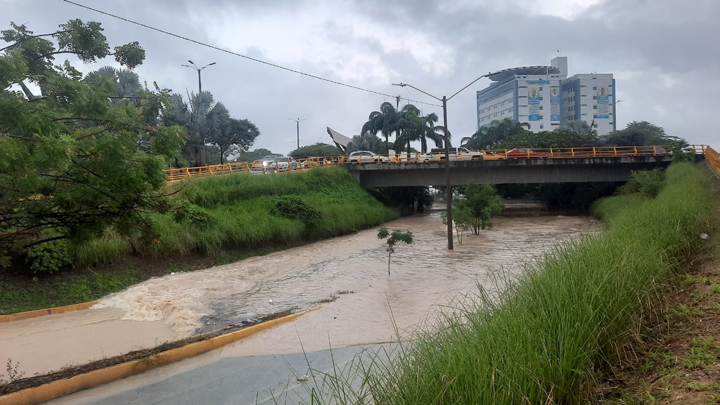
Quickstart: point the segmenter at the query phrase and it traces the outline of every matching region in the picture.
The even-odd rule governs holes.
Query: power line
[[[300,71],[238,53],[209,44],[161,29],[157,28],[104,11],[68,0],[63,0],[64,2],[114,18],[133,24],[174,37],[206,47],[273,67],[312,78],[353,89],[387,97],[395,98],[395,96],[375,91],[329,79]],[[429,105],[437,107],[441,107],[440,105],[422,102],[417,100],[405,99],[410,102]]]

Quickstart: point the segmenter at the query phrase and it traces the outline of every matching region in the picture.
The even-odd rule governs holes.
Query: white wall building
[[[506,69],[489,76],[493,83],[487,88],[477,92],[477,112],[478,128],[491,125],[492,121],[506,118],[530,124],[530,130],[535,132],[552,130],[571,120],[584,120],[589,124],[593,124],[600,135],[606,134],[615,129],[615,84],[612,74],[584,74],[567,77],[567,57],[557,57],[552,60],[550,66],[534,66]]]

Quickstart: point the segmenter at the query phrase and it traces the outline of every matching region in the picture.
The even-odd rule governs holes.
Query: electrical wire
[[[344,83],[304,72],[255,58],[225,49],[177,34],[126,18],[107,12],[97,9],[69,0],[63,0],[64,2],[117,19],[136,25],[177,38],[219,51],[250,60],[256,62],[280,69],[330,83],[341,86],[382,96],[394,98],[396,97],[388,94]],[[405,99],[409,102],[424,104],[437,107],[442,107],[439,105],[415,100]]]

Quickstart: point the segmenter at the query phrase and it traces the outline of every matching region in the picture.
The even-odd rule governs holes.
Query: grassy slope
[[[698,249],[700,232],[709,232],[713,201],[706,179],[699,171],[688,164],[678,164],[669,169],[665,188],[656,199],[626,198],[609,198],[598,203],[597,210],[605,214],[609,227],[604,233],[563,247],[534,265],[527,275],[494,301],[482,296],[477,308],[469,308],[462,319],[446,318],[395,362],[379,374],[370,389],[377,404],[430,403],[493,404],[546,403],[573,404],[582,402],[594,393],[597,371],[606,369],[637,326],[639,314],[653,302],[663,282],[669,279],[678,265]]]
[[[59,275],[39,275],[40,279],[32,281],[0,273],[0,314],[15,312],[92,300],[156,275],[189,268],[178,262],[178,258],[203,256],[217,258],[208,264],[218,264],[301,244],[320,239],[349,233],[397,218],[398,214],[393,210],[381,204],[356,184],[348,172],[339,168],[326,168],[307,172],[264,176],[241,174],[195,180],[182,187],[176,198],[186,199],[205,213],[210,221],[177,221],[171,213],[166,215],[154,214],[152,220],[159,237],[152,243],[144,243],[136,239],[125,239],[111,233],[73,251],[76,271]],[[286,195],[297,196],[320,213],[320,220],[309,228],[301,220],[291,220],[270,214],[275,198]],[[113,263],[112,271],[102,270]],[[151,262],[152,266],[146,266],[143,262]],[[85,269],[92,266],[96,271]]]

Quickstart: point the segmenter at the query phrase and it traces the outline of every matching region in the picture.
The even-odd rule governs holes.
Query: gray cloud
[[[496,2],[409,0],[389,2],[385,0],[299,1],[151,1],[128,0],[123,2],[95,1],[92,6],[213,44],[222,43],[244,54],[362,87],[419,100],[434,101],[414,91],[390,86],[392,82],[408,82],[438,96],[450,95],[481,74],[518,65],[548,64],[558,48],[569,60],[571,73],[608,72],[616,73],[619,98],[626,100],[618,109],[619,127],[632,120],[648,120],[666,128],[667,132],[698,143],[717,143],[713,121],[715,96],[720,90],[720,80],[715,73],[720,57],[715,39],[720,36],[720,2],[713,0],[682,1],[678,0],[606,0],[568,19],[541,14],[522,0],[500,6]],[[2,28],[11,20],[27,24],[37,32],[46,32],[71,18],[100,21],[112,45],[137,40],[147,49],[147,62],[137,69],[143,80],[154,81],[179,93],[196,90],[197,75],[180,65],[190,58],[198,63],[218,62],[203,72],[203,88],[210,91],[229,108],[233,116],[253,120],[263,132],[255,146],[286,152],[294,148],[295,125],[286,118],[308,118],[301,125],[301,143],[329,140],[323,131],[327,125],[349,135],[358,132],[369,112],[377,108],[386,98],[337,86],[296,75],[160,34],[57,1],[37,0],[0,0],[3,13]],[[475,92],[490,83],[483,79],[449,102],[449,128],[457,138],[471,134],[475,128]],[[424,106],[425,112],[440,112],[440,108]]]

